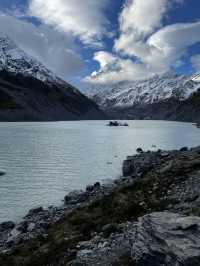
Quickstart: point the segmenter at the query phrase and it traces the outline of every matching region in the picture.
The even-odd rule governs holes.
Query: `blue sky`
[[[39,60],[58,75],[81,88],[92,85],[106,85],[126,80],[130,81],[145,78],[172,70],[178,73],[189,75],[200,70],[200,2],[196,0],[103,0],[53,0],[0,0],[0,34],[6,34],[16,42],[18,46]]]

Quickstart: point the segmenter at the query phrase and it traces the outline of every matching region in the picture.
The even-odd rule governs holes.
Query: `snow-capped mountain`
[[[0,121],[46,121],[65,120],[88,119],[100,119],[105,117],[104,114],[93,101],[89,99],[73,86],[72,86],[55,75],[42,64],[19,48],[10,38],[4,36],[0,38]]]
[[[43,81],[54,82],[62,82],[62,80],[55,75],[52,71],[48,70],[45,66],[29,55],[27,54],[14,43],[9,37],[5,36],[0,36],[0,70],[4,69],[15,74],[20,73],[26,76],[30,76],[34,77],[39,80]]]
[[[129,82],[123,82],[113,85],[99,87],[97,86],[90,91],[90,97],[105,109],[110,108],[116,108],[121,107],[126,108],[137,104],[142,105],[152,104],[164,101],[173,98],[183,101],[187,99],[195,92],[200,88],[200,83],[192,81],[190,77],[182,76],[175,74],[170,72],[162,75],[156,75],[150,79],[146,79],[137,81]]]

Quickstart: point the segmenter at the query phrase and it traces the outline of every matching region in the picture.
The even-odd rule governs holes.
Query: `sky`
[[[81,0],[0,0],[0,35],[6,35],[13,39],[19,47],[44,64],[59,76],[75,85],[81,89],[85,89],[91,86],[98,86],[114,84],[123,81],[130,81],[148,78],[156,74],[162,74],[173,70],[179,74],[190,75],[200,70],[200,1],[194,0]]]

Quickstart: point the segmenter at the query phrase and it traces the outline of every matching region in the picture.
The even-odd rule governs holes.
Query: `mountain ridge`
[[[113,107],[129,107],[135,104],[151,104],[157,102],[161,102],[162,100],[166,100],[173,97],[180,100],[185,100],[191,96],[195,92],[200,88],[200,82],[199,84],[191,80],[190,77],[180,76],[174,73],[170,72],[162,75],[156,75],[151,78],[147,79],[129,82],[122,82],[117,84],[105,86],[98,88],[99,92],[89,93],[90,97],[100,104],[100,106],[105,107],[109,106],[109,101]]]
[[[58,77],[49,70],[42,64],[27,54],[22,50],[9,38],[4,36],[0,38],[0,121],[46,121],[69,120],[96,119],[101,119],[106,118],[104,114],[93,101],[89,99],[74,87]]]
[[[161,75],[156,75],[149,79],[130,82],[123,82],[109,86],[100,88],[98,87],[99,92],[96,93],[94,89],[89,93],[89,97],[93,100],[108,114],[114,118],[119,119],[156,119],[190,121],[200,121],[200,112],[197,104],[193,105],[194,99],[195,98],[199,99],[200,83],[193,81],[190,77],[178,75],[172,72]],[[195,113],[195,119],[190,115],[188,115],[187,110],[191,113]]]

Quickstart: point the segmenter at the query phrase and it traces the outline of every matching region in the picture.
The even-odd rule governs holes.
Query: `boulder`
[[[69,194],[65,196],[64,200],[65,204],[76,204],[81,203],[87,200],[88,198],[88,193],[81,190],[76,190],[69,193]]]
[[[86,191],[89,192],[98,191],[101,187],[101,186],[100,182],[97,182],[93,185],[89,185],[86,187]]]
[[[132,243],[132,249],[131,254],[134,264],[138,266],[175,266],[185,266],[200,265],[200,217],[185,216],[168,212],[161,212],[159,213],[153,213],[140,218],[138,223],[133,227],[134,233]]]
[[[8,222],[4,222],[0,224],[0,232],[2,232],[6,231],[11,230],[15,227],[15,223],[11,221],[6,221]]]
[[[27,216],[33,216],[43,212],[44,211],[43,207],[39,207],[37,208],[31,209],[28,214]]]
[[[27,221],[23,221],[17,225],[16,228],[16,229],[22,233],[26,233],[27,231],[28,226],[28,222]]]
[[[105,237],[109,237],[112,233],[118,232],[119,230],[118,224],[112,223],[113,224],[108,224],[104,226],[103,227],[101,231],[102,231],[102,235]]]
[[[137,153],[143,153],[143,149],[139,147],[138,149],[137,147],[137,151],[136,149]]]
[[[88,192],[92,192],[94,190],[94,186],[92,185],[88,185],[86,188],[87,193]]]
[[[127,159],[127,161],[126,159],[123,163],[122,172],[124,177],[130,176],[133,172],[134,169],[133,168],[132,160]]]
[[[188,147],[183,147],[179,150],[182,152],[184,152],[188,151]]]
[[[98,190],[99,188],[100,190],[101,184],[100,182],[96,182],[94,185],[94,189]]]

